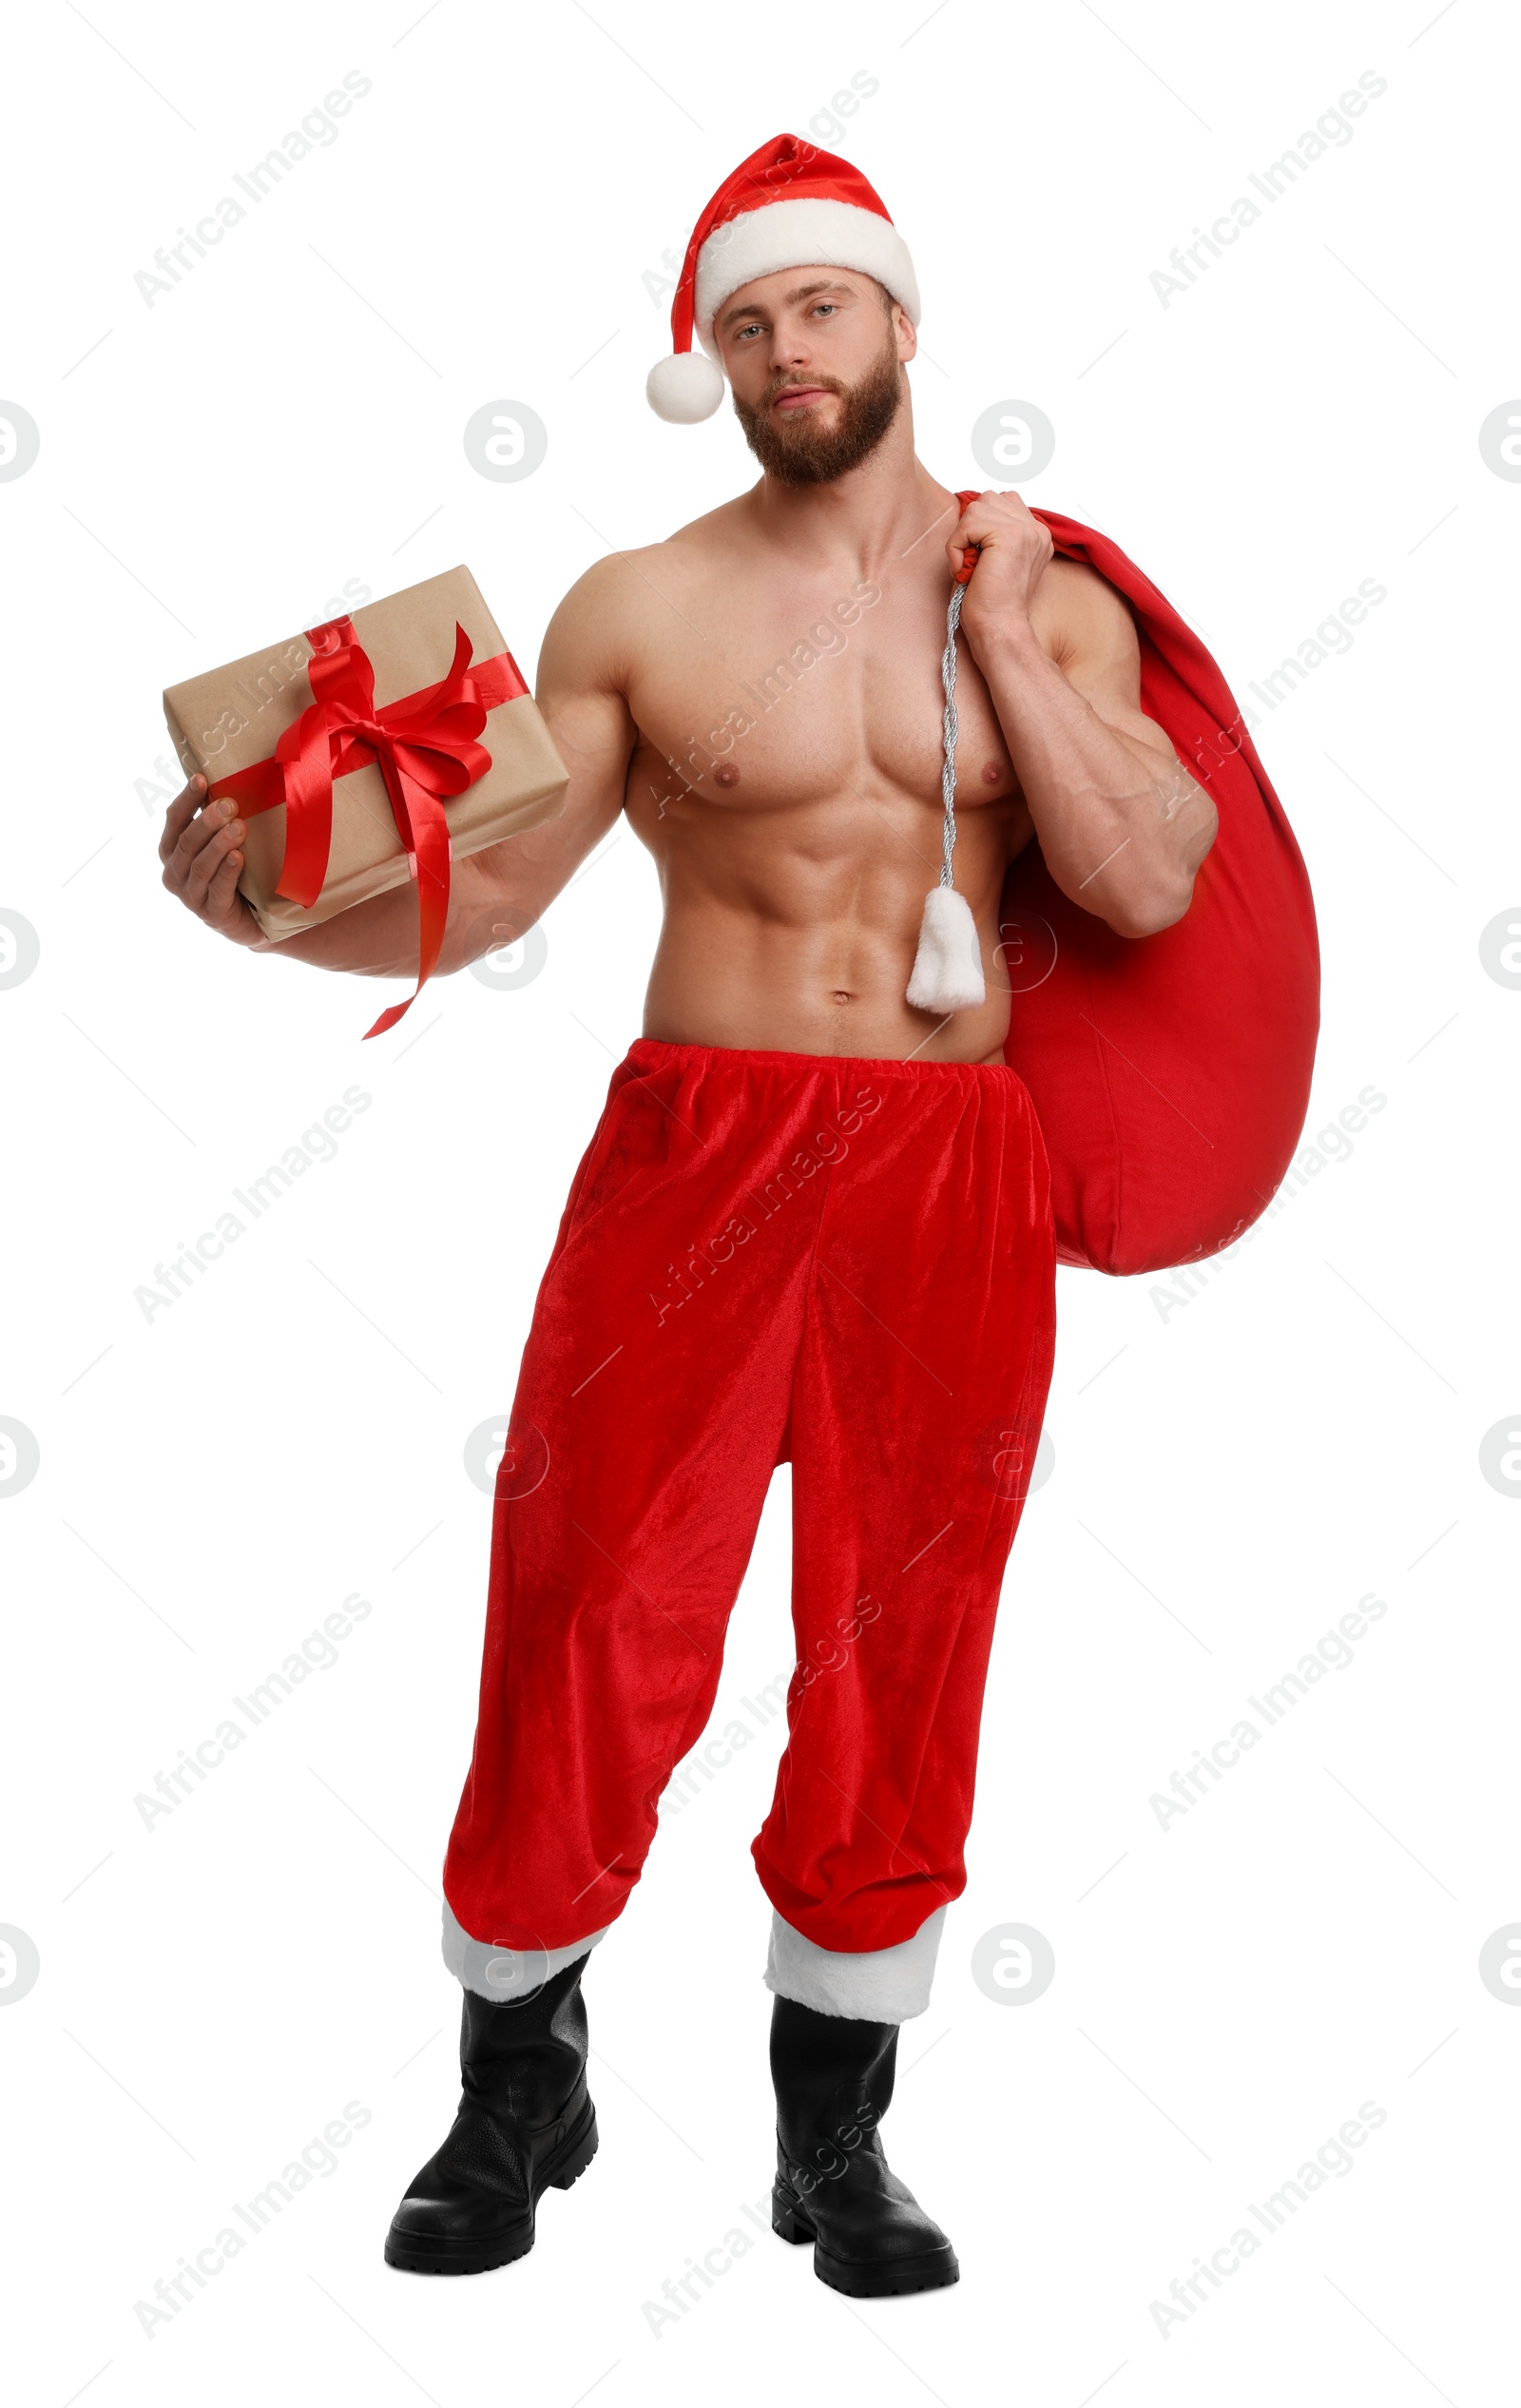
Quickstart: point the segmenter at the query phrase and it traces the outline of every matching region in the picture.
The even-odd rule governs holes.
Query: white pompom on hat
[[[672,423],[694,424],[715,414],[723,396],[724,381],[712,331],[717,312],[743,284],[786,268],[823,264],[854,269],[878,280],[917,327],[921,314],[918,290],[909,252],[875,188],[848,163],[793,135],[780,135],[744,161],[712,197],[693,229],[671,308],[672,355],[654,364],[646,383],[646,396],[656,414]]]
[[[653,365],[646,379],[646,396],[651,407],[662,419],[674,424],[692,424],[707,419],[719,409],[724,395],[725,380],[721,368],[702,352],[685,351],[662,358]]]

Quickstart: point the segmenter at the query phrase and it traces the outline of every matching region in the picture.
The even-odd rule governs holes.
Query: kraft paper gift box
[[[423,933],[420,988],[447,912],[448,864],[551,819],[563,805],[568,774],[470,571],[462,566],[164,691],[167,727],[186,774],[204,773],[211,795],[231,791],[247,826],[239,886],[273,943],[417,877]],[[416,863],[410,859],[397,817],[410,820]]]

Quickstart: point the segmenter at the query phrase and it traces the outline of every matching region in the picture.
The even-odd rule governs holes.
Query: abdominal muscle
[[[911,1011],[903,1000],[904,976],[900,948],[850,936],[848,973],[829,930],[797,932],[698,907],[667,915],[646,995],[643,1033],[667,1042],[825,1055],[992,1064],[1002,1062],[1010,999],[991,988],[986,1005],[957,1012],[939,1028],[934,1016]],[[848,973],[849,987],[833,983]]]
[[[977,920],[987,992],[985,1003],[946,1016],[913,1010],[904,999],[925,896],[939,875],[940,815],[898,796],[872,807],[847,796],[805,809],[717,815],[687,800],[659,816],[630,802],[629,817],[660,870],[665,909],[643,1014],[645,1035],[667,1042],[825,1055],[992,1065],[1001,1063],[1010,1016],[1010,986],[998,955],[998,916],[1005,869],[1030,827],[1022,801],[1011,800],[963,815],[956,846],[955,880]]]

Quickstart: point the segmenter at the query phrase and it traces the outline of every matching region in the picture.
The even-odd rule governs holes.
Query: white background
[[[1478,1978],[1481,1943],[1517,1917],[1513,1501],[1480,1473],[1483,1436],[1516,1409],[1512,991],[1481,965],[1480,932],[1514,906],[1515,484],[1480,458],[1480,422],[1521,389],[1513,295],[1515,28],[1477,0],[1259,9],[968,0],[783,10],[640,5],[199,8],[48,1],[11,29],[3,131],[8,300],[0,392],[38,423],[36,465],[0,489],[7,831],[0,905],[37,931],[38,967],[0,992],[9,1145],[4,1414],[35,1435],[41,1469],[0,1499],[6,1551],[1,1918],[36,1943],[41,1977],[5,2012],[5,2377],[17,2402],[524,2398],[559,2403],[814,2396],[1072,2407],[1359,2397],[1472,2408],[1513,2395],[1515,2012]],[[1257,731],[1312,870],[1325,955],[1324,1024],[1306,1142],[1370,1085],[1384,1108],[1187,1301],[1064,1270],[1049,1478],[1026,1510],[993,1654],[968,1894],[951,1912],[932,2011],[906,2031],[889,2150],[961,2253],[954,2291],[847,2304],[743,2215],[771,2174],[763,1902],[745,1851],[771,1789],[779,1723],[665,1825],[632,1905],[587,1975],[603,2150],[520,2265],[469,2282],[422,2282],[381,2264],[389,2213],[452,2112],[457,1996],[437,1957],[438,1871],[472,1733],[491,1506],[463,1470],[468,1434],[508,1406],[536,1281],[613,1064],[637,1030],[658,905],[648,860],[624,834],[547,916],[548,967],[517,991],[442,981],[390,1038],[359,1034],[394,992],[217,946],[160,889],[152,795],[164,685],[312,622],[351,578],[379,593],[468,560],[526,670],[558,593],[607,548],[651,541],[751,478],[729,412],[692,431],[655,422],[641,388],[668,334],[647,287],[722,175],[783,126],[854,157],[907,233],[927,301],[914,387],[921,455],[948,484],[980,483],[969,430],[1000,398],[1035,401],[1057,429],[1055,459],[1027,493],[1111,533],[1202,629],[1241,694],[1368,578],[1388,599]],[[133,279],[352,68],[374,86],[322,147],[150,308]],[[355,1084],[371,1108],[187,1295],[147,1319],[133,1292]],[[374,1609],[275,1716],[151,1830],[132,1801],[354,1591]],[[1234,248],[1165,309],[1148,279],[1370,68],[1389,88]],[[1388,1610],[1241,1764],[1164,1830],[1149,1801],[1370,1591]],[[134,2311],[353,2100],[371,2117],[326,2175],[149,2336]],[[1261,2249],[1164,2334],[1151,2308],[1368,2101],[1386,2121]],[[717,1721],[788,1665],[786,1474],[780,1474],[736,1616]],[[465,420],[493,397],[529,403],[549,432],[535,475],[491,484],[464,457]],[[972,1979],[974,1942],[1011,1921],[1047,1936],[1057,1976],[1040,2000],[992,1999]],[[711,2250],[725,2266],[663,2326],[645,2306]],[[838,132],[815,114],[858,71],[880,86]]]

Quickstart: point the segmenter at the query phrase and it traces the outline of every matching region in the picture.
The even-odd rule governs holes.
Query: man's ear
[[[896,338],[897,356],[900,363],[906,363],[915,357],[917,345],[916,331],[901,305],[895,301],[893,305],[893,320]]]

